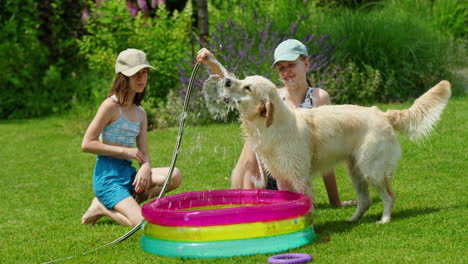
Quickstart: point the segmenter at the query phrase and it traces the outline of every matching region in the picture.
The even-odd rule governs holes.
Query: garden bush
[[[86,26],[88,33],[80,42],[81,52],[87,60],[90,71],[111,81],[115,73],[114,68],[115,60],[119,52],[128,48],[136,48],[145,51],[150,62],[156,69],[151,71],[148,89],[146,96],[153,103],[153,107],[165,100],[169,90],[179,87],[177,71],[177,65],[186,55],[187,47],[190,47],[190,39],[187,33],[190,26],[192,9],[189,4],[182,13],[175,11],[172,15],[161,4],[153,17],[146,17],[140,12],[134,18],[127,8],[124,0],[110,0],[99,2],[90,8],[90,16]],[[103,94],[107,94],[109,88],[105,87]]]
[[[402,101],[418,96],[438,81],[450,77],[447,48],[448,42],[439,33],[419,19],[406,12],[395,13],[390,9],[384,9],[365,12],[367,11],[353,11],[342,9],[335,11],[319,29],[319,32],[328,32],[336,41],[337,60],[341,62],[349,61],[355,63],[360,71],[365,71],[366,67],[371,67],[380,72],[383,80],[376,91],[377,102]]]
[[[326,89],[329,94],[333,104],[348,104],[350,103],[362,105],[370,105],[375,103],[376,99],[376,90],[380,87],[385,85],[383,82],[380,72],[367,65],[361,70],[352,61],[342,66],[337,63],[330,66],[330,70],[319,74],[315,73],[311,73],[311,78],[316,87],[322,87]]]
[[[385,1],[383,6],[387,9],[395,13],[406,13],[418,17],[418,19],[424,20],[427,25],[432,25],[443,33],[456,39],[464,39],[467,37],[468,29],[466,26],[468,19],[468,10],[466,1],[462,0],[437,0],[431,1],[427,0],[425,1],[403,0],[388,0],[390,1]]]
[[[209,47],[226,67],[240,78],[253,74],[264,75],[279,85],[276,73],[270,67],[274,47],[283,39],[293,37],[306,42],[313,62],[311,73],[316,85],[330,91],[333,103],[349,103],[370,104],[378,102],[403,101],[416,97],[441,79],[449,79],[454,85],[454,94],[464,93],[461,77],[455,74],[466,69],[466,25],[467,9],[463,0],[444,1],[440,0],[430,1],[395,0],[383,1],[336,1],[313,0],[309,1],[267,0],[250,1],[238,0],[227,1],[210,0],[209,7],[211,40]],[[180,106],[184,99],[188,78],[194,65],[195,53],[199,48],[193,22],[192,1],[187,1],[184,9],[170,11],[162,4],[152,7],[149,12],[130,12],[125,0],[92,1],[54,0],[37,1],[27,0],[6,0],[0,13],[0,85],[1,89],[0,118],[7,119],[42,116],[62,112],[77,104],[96,105],[106,96],[112,81],[115,56],[122,50],[130,47],[143,49],[156,69],[151,72],[145,105],[151,118],[151,126],[172,126],[179,123],[178,116],[173,114],[174,108]],[[207,74],[198,74],[191,109],[195,114],[193,122],[199,124],[211,122],[200,98],[200,87]],[[91,4],[86,25],[81,24],[79,8],[86,2]],[[236,114],[231,111],[224,121],[236,120]],[[138,1],[152,4],[158,1]],[[184,1],[177,1],[179,7]]]
[[[250,20],[252,25],[256,25],[255,30],[251,27],[247,27],[228,18],[226,22],[216,24],[213,29],[208,49],[212,51],[222,65],[230,72],[240,79],[250,75],[260,75],[269,78],[279,86],[281,85],[274,68],[272,70],[273,53],[276,46],[285,39],[294,38],[300,39],[303,43],[309,47],[309,55],[312,62],[310,72],[325,72],[333,57],[333,46],[329,42],[328,36],[318,36],[311,34],[302,36],[297,33],[307,16],[298,17],[299,19],[288,24],[288,31],[281,33],[275,30],[275,24],[269,16],[262,17],[253,12],[253,16]],[[204,81],[208,78],[208,73],[199,73],[195,80],[195,88],[193,97],[191,97],[190,112],[196,113],[198,118],[188,122],[202,123],[234,121],[237,117],[235,110],[223,114],[213,111],[217,115],[209,117],[207,107],[204,103],[201,89]],[[161,126],[178,123],[178,115],[164,113],[164,108],[173,112],[174,103],[178,101],[180,106],[185,99],[186,87],[188,86],[191,70],[194,65],[187,58],[179,67],[180,80],[183,85],[181,89],[176,91],[163,109],[159,109],[158,119]],[[219,108],[223,108],[227,109],[223,103]],[[198,120],[201,118],[208,118],[205,120]],[[214,116],[217,120],[211,120]]]
[[[0,70],[2,73],[0,79],[1,94],[0,113],[0,118],[4,119],[9,118],[20,118],[26,116],[38,116],[42,111],[41,91],[39,91],[39,84],[42,77],[42,71],[38,71],[36,67],[47,68],[47,49],[38,39],[39,32],[35,26],[39,18],[38,14],[30,8],[34,1],[25,1],[19,2],[11,1],[7,1],[1,13],[0,46]],[[38,97],[38,101],[31,101],[34,97]]]
[[[2,73],[0,79],[1,94],[0,111],[0,119],[12,119],[43,116],[53,113],[58,113],[69,108],[71,100],[75,91],[73,86],[69,85],[73,80],[81,64],[76,54],[77,44],[75,39],[80,27],[75,22],[79,21],[80,13],[73,11],[80,10],[80,1],[54,0],[37,2],[28,0],[13,1],[8,0],[3,2],[0,14],[0,69]]]
[[[298,1],[239,1],[235,5],[221,1],[215,1],[210,5],[211,37],[209,48],[226,68],[241,78],[247,75],[259,74],[271,79],[280,86],[275,73],[270,67],[274,47],[283,39],[292,37],[305,41],[311,54],[310,58],[313,64],[309,72],[316,86],[326,89],[332,97],[332,103],[372,104],[379,102],[405,101],[417,97],[441,79],[448,79],[454,81],[454,76],[450,69],[460,57],[452,54],[461,54],[450,47],[455,45],[438,29],[437,25],[420,15],[414,16],[411,12],[411,1],[402,1],[400,6],[397,1],[365,3],[355,5],[353,9],[333,8],[339,5],[332,1],[326,4],[315,1],[308,5]],[[180,71],[181,81],[186,87],[192,65],[186,61]],[[192,110],[199,113],[206,110],[203,105],[193,103]],[[182,88],[174,95],[179,97],[178,101],[183,101],[186,89]],[[204,75],[195,82],[199,88],[208,75]],[[200,89],[195,91],[194,100],[201,100]],[[436,13],[436,2],[433,10],[428,16],[433,17]],[[431,3],[427,2],[420,6],[431,7]],[[281,8],[286,6],[294,8]]]

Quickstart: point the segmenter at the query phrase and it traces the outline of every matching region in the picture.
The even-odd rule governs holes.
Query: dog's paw
[[[382,216],[381,220],[376,223],[383,224],[390,222],[390,219],[392,219],[388,216]]]

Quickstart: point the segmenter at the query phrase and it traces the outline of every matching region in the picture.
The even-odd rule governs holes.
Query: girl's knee
[[[242,189],[243,187],[244,175],[241,175],[240,171],[239,173],[239,168],[236,166],[233,170],[231,174],[231,189]]]
[[[133,215],[129,217],[128,216],[129,223],[130,221],[131,226],[136,226],[140,224],[144,219],[142,215],[140,214],[135,214],[137,215]]]

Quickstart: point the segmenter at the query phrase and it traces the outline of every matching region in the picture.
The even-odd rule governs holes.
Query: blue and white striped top
[[[140,132],[141,117],[140,116],[140,108],[141,107],[137,106],[138,122],[132,122],[128,120],[124,117],[121,109],[119,104],[119,113],[120,111],[119,119],[108,125],[104,128],[101,134],[101,137],[103,141],[111,142],[126,146],[133,147],[135,143],[136,138]]]

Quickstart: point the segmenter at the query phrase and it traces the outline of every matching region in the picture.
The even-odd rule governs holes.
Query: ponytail
[[[308,76],[306,76],[306,80],[309,87],[314,87],[312,79]]]
[[[312,79],[308,76],[306,74],[306,81],[308,86],[310,87],[314,87],[314,85]],[[307,57],[303,55],[300,55],[299,58],[304,61],[308,58]]]

